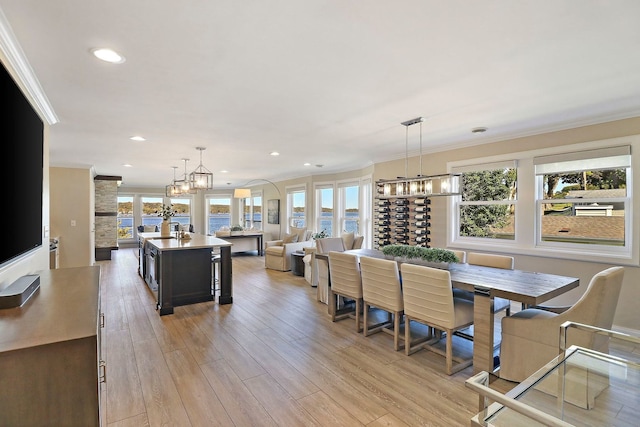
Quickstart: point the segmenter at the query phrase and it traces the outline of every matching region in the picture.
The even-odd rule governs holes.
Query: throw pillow
[[[354,240],[354,233],[352,232],[350,233],[343,233],[341,236],[342,239],[344,244],[345,250],[351,250],[353,246]]]
[[[290,243],[295,243],[298,241],[298,237],[297,234],[291,233],[293,234],[285,234],[284,238],[283,239],[283,244]]]
[[[156,230],[156,226],[154,225],[144,225],[144,232],[155,232]]]
[[[291,233],[297,235],[297,241],[301,241],[299,242],[305,241],[306,233],[307,229],[306,227],[302,228],[290,227]]]

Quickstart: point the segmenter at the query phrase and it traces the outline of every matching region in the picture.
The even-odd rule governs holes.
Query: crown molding
[[[50,125],[60,122],[43,90],[14,34],[10,25],[1,9],[0,10],[0,50],[15,74],[15,78],[19,80],[34,105],[34,107],[47,122]]]

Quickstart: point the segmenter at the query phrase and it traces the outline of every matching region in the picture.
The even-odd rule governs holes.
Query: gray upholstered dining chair
[[[328,303],[329,297],[329,265],[327,260],[315,257],[315,273],[317,273],[317,300],[324,303]],[[345,250],[343,240],[339,237],[331,237],[329,238],[320,238],[315,241],[317,250],[316,253],[327,254],[331,251],[343,252]]]
[[[455,331],[470,326],[473,322],[473,303],[467,300],[454,298],[450,275],[449,271],[424,266],[405,263],[401,265],[402,285],[405,319],[405,354],[409,355],[423,348],[428,349],[446,357],[446,373],[450,375],[472,365],[472,356],[466,359],[454,357],[453,352],[453,335]],[[412,342],[411,337],[411,324],[412,320],[444,332],[446,336],[446,346],[444,354],[441,349],[437,348],[433,344],[442,338],[438,335],[435,339],[426,342],[422,339]]]
[[[607,329],[611,329],[623,280],[624,268],[618,266],[606,269],[593,276],[586,291],[575,304],[567,308],[529,308],[502,319],[501,324],[500,377],[507,380],[521,382],[559,354],[559,337],[560,325],[567,320]],[[577,333],[570,343],[608,353],[608,341],[592,334],[582,335]]]
[[[474,252],[468,253],[466,253],[466,262],[471,265],[475,265],[512,270],[514,269],[514,258],[510,256]],[[507,299],[497,297],[494,298],[492,310],[495,313],[505,310],[507,317],[511,314],[510,305],[511,307],[511,301]],[[460,298],[472,301],[474,300],[474,296],[473,292],[460,289],[454,289],[454,295],[456,298]]]
[[[353,254],[349,254],[342,252],[332,251],[328,253],[329,261],[329,267],[331,279],[331,286],[329,290],[329,303],[331,308],[332,318],[333,322],[347,318],[355,318],[356,333],[362,331],[361,322],[361,317],[363,298],[363,294],[361,276],[358,257]],[[338,311],[338,296],[349,298],[355,300],[355,308],[352,310],[345,309]]]
[[[363,294],[363,323],[363,334],[368,336],[378,332],[392,333],[394,340],[394,349],[398,352],[402,347],[399,341],[403,339],[400,335],[400,326],[403,320],[403,302],[398,265],[396,261],[362,256],[360,260]],[[369,325],[369,307],[373,307],[387,312],[387,320],[373,325]]]

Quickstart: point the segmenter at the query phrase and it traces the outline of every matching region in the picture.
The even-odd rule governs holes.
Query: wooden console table
[[[219,238],[230,241],[233,245],[235,240],[241,240],[256,239],[256,247],[258,256],[264,256],[263,249],[263,233],[246,233],[244,234],[232,235],[224,236],[220,236]],[[232,246],[231,251],[233,253],[237,252],[241,252]]]
[[[100,426],[100,383],[106,380],[103,364],[100,360],[100,332],[101,324],[100,307],[99,266],[55,269],[40,272],[40,287],[22,306],[0,310],[0,425],[21,426]]]

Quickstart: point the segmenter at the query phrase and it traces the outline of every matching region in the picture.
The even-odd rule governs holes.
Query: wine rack
[[[394,244],[406,244],[415,246],[430,247],[430,198],[423,195],[413,197],[405,195],[398,197],[384,195],[384,181],[376,183],[377,194],[374,199],[374,207],[376,222],[374,229],[374,247],[379,249],[383,246]]]

